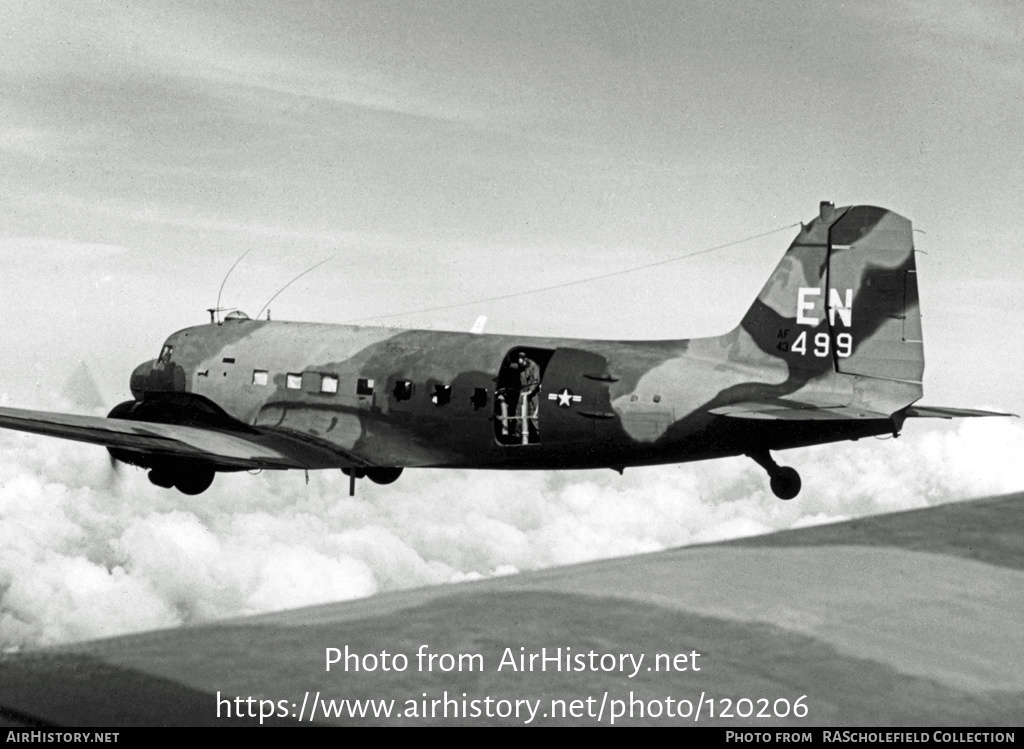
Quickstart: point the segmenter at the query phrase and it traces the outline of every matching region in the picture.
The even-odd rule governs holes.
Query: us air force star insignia
[[[573,394],[568,388],[564,388],[557,393],[552,393],[547,397],[552,401],[558,401],[558,406],[562,408],[569,408],[572,402],[581,402],[581,396]]]

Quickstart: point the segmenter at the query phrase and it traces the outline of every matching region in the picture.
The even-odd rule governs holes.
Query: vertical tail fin
[[[820,215],[803,227],[740,324],[749,337],[741,336],[731,356],[753,362],[769,357],[786,362],[790,371],[806,379],[836,373],[919,384],[923,378],[924,359],[911,221],[890,211],[872,206],[857,206],[835,209],[831,203],[822,203]]]

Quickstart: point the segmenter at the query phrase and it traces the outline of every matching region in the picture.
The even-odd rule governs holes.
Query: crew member
[[[529,358],[524,351],[519,351],[517,359],[517,368],[519,372],[520,385],[518,414],[520,427],[517,431],[518,435],[523,436],[522,424],[525,419],[532,426],[534,436],[539,434],[537,419],[538,408],[536,397],[540,388],[540,369],[536,362]]]

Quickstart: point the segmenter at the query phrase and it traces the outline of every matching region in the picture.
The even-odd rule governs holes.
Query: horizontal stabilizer
[[[906,416],[920,418],[940,418],[944,419],[978,417],[994,417],[998,416],[1009,417],[1017,417],[1017,414],[968,409],[940,407],[918,406],[913,406],[906,409]]]
[[[889,415],[841,405],[818,405],[780,399],[735,403],[709,410],[713,414],[733,418],[753,420],[806,421],[872,420],[888,419]]]

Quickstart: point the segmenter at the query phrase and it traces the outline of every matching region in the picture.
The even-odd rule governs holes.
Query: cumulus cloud
[[[780,462],[800,469],[805,487],[797,500],[782,503],[771,494],[762,470],[746,458],[629,470],[622,477],[611,471],[510,473],[412,469],[387,488],[360,481],[357,498],[347,497],[347,477],[332,471],[311,473],[307,485],[301,472],[222,475],[207,493],[194,498],[152,487],[143,471],[123,466],[115,476],[103,448],[0,431],[0,648],[39,646],[361,597],[389,590],[446,583],[753,534],[1024,489],[1024,428],[1010,419],[978,419],[941,427],[914,421],[900,440],[866,440],[776,454]]]

